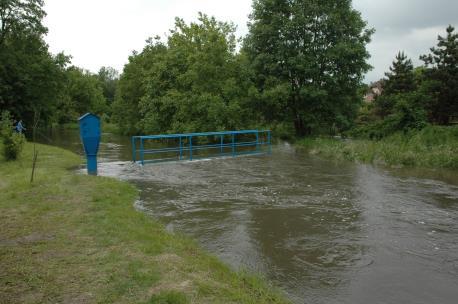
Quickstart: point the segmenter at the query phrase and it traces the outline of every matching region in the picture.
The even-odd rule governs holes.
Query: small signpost
[[[97,175],[97,155],[101,136],[100,123],[100,118],[92,113],[87,113],[79,118],[80,136],[83,143],[84,148],[87,159],[87,171],[89,175]]]

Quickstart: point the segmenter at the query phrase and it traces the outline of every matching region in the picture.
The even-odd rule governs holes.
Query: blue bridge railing
[[[244,130],[242,131],[232,131],[178,134],[172,134],[141,136],[132,136],[132,150],[133,162],[144,164],[148,162],[157,162],[179,160],[191,160],[201,158],[206,158],[224,156],[234,156],[252,154],[271,154],[272,150],[271,130]]]

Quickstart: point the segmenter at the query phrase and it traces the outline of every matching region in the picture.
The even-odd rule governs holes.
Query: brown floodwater
[[[163,163],[141,166],[131,163],[129,138],[104,133],[99,156],[99,174],[130,181],[142,191],[135,207],[161,221],[169,230],[186,234],[197,240],[202,246],[236,269],[242,268],[261,274],[285,292],[294,303],[458,303],[458,173],[453,171],[408,169],[390,169],[345,162],[335,162],[314,157],[286,143],[275,145],[272,155]],[[83,154],[77,131],[60,131],[47,136],[43,141]]]

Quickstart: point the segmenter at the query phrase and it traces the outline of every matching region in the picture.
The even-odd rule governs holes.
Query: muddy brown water
[[[279,287],[296,303],[458,303],[458,172],[432,170],[390,169],[344,162],[339,163],[314,157],[286,143],[275,145],[271,156],[258,156],[164,163],[141,166],[132,164],[129,138],[104,133],[99,156],[99,174],[130,181],[141,190],[140,200],[135,204],[138,209],[161,221],[171,231],[178,231],[194,238],[205,248],[236,269],[244,268],[262,275]],[[83,154],[77,131],[58,131],[41,140]]]

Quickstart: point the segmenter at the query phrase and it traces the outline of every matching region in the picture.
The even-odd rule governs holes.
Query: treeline
[[[365,62],[369,57],[366,47],[373,30],[367,28],[359,13],[352,8],[351,1],[332,0],[320,1],[305,0],[283,1],[255,0],[249,24],[249,34],[242,40],[236,40],[234,24],[218,21],[203,14],[199,15],[198,21],[187,24],[178,18],[166,41],[157,38],[149,40],[142,52],[133,54],[121,75],[113,108],[113,117],[124,133],[164,133],[221,130],[262,127],[273,128],[277,136],[306,135],[321,132],[340,131],[350,128],[362,101],[357,91],[365,73],[371,67]]]
[[[26,124],[31,125],[39,118],[41,127],[57,123],[61,124],[75,121],[80,114],[90,111],[102,115],[110,115],[118,77],[117,72],[111,68],[101,68],[97,74],[93,74],[83,69],[70,65],[71,57],[61,53],[56,55],[52,55],[43,39],[47,32],[41,21],[45,15],[42,0],[30,0],[26,1],[10,0],[0,0],[0,112],[7,111],[17,120],[22,119]]]
[[[453,26],[449,26],[446,30],[446,37],[439,36],[437,46],[432,48],[430,54],[419,56],[424,63],[423,66],[414,68],[412,60],[407,57],[404,52],[399,52],[390,68],[390,71],[385,74],[386,78],[380,81],[379,87],[381,94],[376,96],[373,103],[369,103],[363,106],[357,121],[358,126],[350,133],[362,137],[367,137],[373,139],[379,139],[399,131],[407,132],[422,129],[429,124],[440,125],[449,125],[458,121],[458,36]]]
[[[71,65],[71,57],[63,54],[51,55],[43,38],[48,30],[41,24],[45,14],[42,0],[0,0],[1,31],[0,36],[0,106],[29,125],[39,116],[42,125],[73,123],[79,115],[89,111],[101,115],[105,120],[117,123],[120,131],[126,134],[191,132],[253,128],[271,128],[278,137],[347,133],[365,137],[380,138],[399,130],[419,129],[428,124],[450,124],[457,115],[457,36],[452,26],[448,28],[447,37],[440,38],[437,48],[433,48],[430,55],[422,56],[425,66],[414,69],[411,61],[401,52],[383,82],[383,93],[370,104],[362,104],[364,74],[369,70],[367,46],[374,31],[368,27],[358,11],[353,9],[351,0],[296,0],[286,1],[254,0],[246,37],[236,38],[234,24],[200,14],[196,22],[187,23],[178,18],[166,39],[149,38],[143,50],[132,54],[121,75],[111,68],[102,68],[96,75]]]

